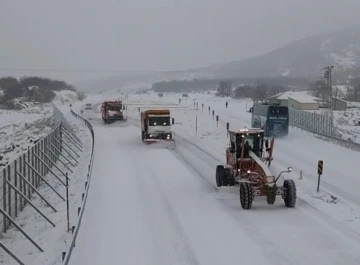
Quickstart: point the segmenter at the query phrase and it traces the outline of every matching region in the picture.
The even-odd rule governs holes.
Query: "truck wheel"
[[[243,209],[249,209],[252,207],[253,195],[253,191],[251,186],[249,183],[245,183],[243,182],[241,183],[240,184],[240,202]]]
[[[143,142],[145,137],[144,136],[144,132],[142,132],[141,135],[142,140]]]
[[[218,165],[216,168],[216,181],[217,187],[225,186],[224,183],[225,185],[224,181],[225,169],[223,165]]]
[[[283,195],[285,206],[290,208],[294,208],[295,206],[297,197],[296,192],[296,186],[294,180],[288,179],[284,181],[283,189],[284,195]]]

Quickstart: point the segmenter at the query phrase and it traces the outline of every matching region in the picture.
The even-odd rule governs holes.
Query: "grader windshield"
[[[243,139],[245,139],[244,142],[245,151],[251,150],[252,151],[259,157],[263,156],[262,155],[263,140],[264,142],[263,136],[264,138],[263,132],[258,132],[254,131],[256,132],[241,132],[237,134],[236,135],[236,144],[237,156],[239,157],[241,156],[242,144]],[[246,151],[245,154],[246,156]]]

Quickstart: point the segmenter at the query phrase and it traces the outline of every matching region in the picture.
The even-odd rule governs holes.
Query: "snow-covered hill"
[[[183,80],[221,78],[251,78],[283,76],[290,77],[313,77],[318,76],[322,73],[321,69],[328,65],[335,65],[335,72],[341,73],[346,76],[351,75],[356,75],[360,67],[360,25],[356,25],[342,30],[332,31],[324,33],[293,42],[278,49],[267,53],[263,55],[243,60],[235,60],[231,62],[209,66],[204,68],[190,69],[182,71],[152,72],[124,73],[114,76],[90,80],[75,84],[81,90],[89,92],[109,90],[119,88],[123,89],[128,88],[140,88],[151,87],[152,83],[160,81],[179,80]]]
[[[51,102],[46,104],[40,104],[31,106],[18,110],[0,110],[0,168],[24,152],[38,140],[46,135],[50,130],[55,121],[51,118],[53,114],[52,106]],[[58,106],[73,104],[78,101],[76,92],[66,90],[61,91],[56,91],[56,96],[52,102]]]
[[[235,61],[225,64],[215,66],[211,66],[203,69],[205,73],[223,77],[253,77],[276,76],[316,76],[320,74],[322,68],[328,65],[334,65],[336,71],[344,71],[356,68],[360,66],[360,25],[356,25],[342,30],[332,31],[324,33],[293,42],[278,49],[263,55],[239,61]]]

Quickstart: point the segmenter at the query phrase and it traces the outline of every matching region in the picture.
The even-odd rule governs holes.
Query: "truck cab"
[[[149,139],[154,139],[171,140],[173,136],[171,129],[171,125],[174,124],[174,119],[170,115],[170,110],[148,110],[141,113],[142,135],[142,140]]]
[[[106,101],[102,103],[101,108],[102,118],[105,123],[109,123],[118,120],[124,120],[124,115],[123,113],[124,107],[121,101]]]

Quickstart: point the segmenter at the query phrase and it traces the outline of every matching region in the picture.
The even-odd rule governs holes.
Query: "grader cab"
[[[240,200],[242,208],[246,209],[250,209],[255,196],[266,196],[268,204],[274,204],[277,195],[281,195],[287,207],[294,207],[296,202],[296,189],[295,182],[290,179],[286,179],[281,187],[276,184],[283,173],[291,172],[291,167],[283,171],[276,177],[272,173],[269,168],[271,164],[274,145],[274,139],[264,139],[264,131],[259,129],[242,129],[238,131],[229,131],[229,137],[230,139],[229,146],[226,150],[226,166],[218,165],[216,169],[216,183],[218,187],[225,186],[231,186],[240,185]]]

